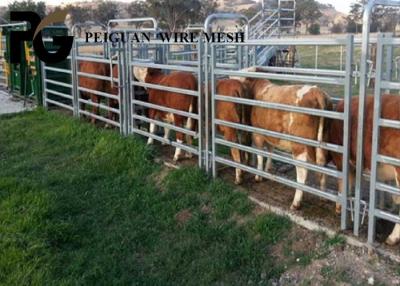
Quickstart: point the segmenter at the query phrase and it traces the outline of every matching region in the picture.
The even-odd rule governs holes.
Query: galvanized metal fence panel
[[[153,48],[156,52],[151,55],[149,53],[138,55],[133,52],[129,52],[129,63],[128,61],[130,83],[129,83],[131,96],[130,100],[132,109],[131,118],[132,118],[130,132],[144,136],[150,139],[149,141],[156,140],[164,144],[167,144],[192,154],[198,156],[198,165],[203,168],[204,164],[203,128],[204,124],[202,120],[204,103],[204,95],[202,85],[203,72],[202,55],[203,44],[200,42],[195,44],[191,43],[180,43],[176,44],[155,40],[147,45],[149,48]],[[174,71],[181,71],[191,73],[197,78],[197,90],[190,90],[162,85],[143,82],[139,82],[135,77],[133,72],[135,67],[160,69],[167,74]],[[197,109],[191,110],[187,110],[175,109],[145,101],[138,99],[135,93],[138,87],[155,90],[167,91],[194,98],[197,102]],[[196,120],[197,130],[182,126],[177,126],[172,122],[167,123],[158,118],[150,118],[146,113],[140,114],[137,113],[138,107],[169,113],[173,116],[182,116],[187,119]],[[175,140],[168,137],[169,130],[178,132],[197,140],[197,146]],[[158,135],[155,131],[156,127],[160,127],[164,129],[164,136]],[[183,49],[184,53],[174,48],[174,46],[183,47],[189,47]],[[137,122],[145,123],[150,127],[147,128]],[[169,51],[161,56],[159,51]],[[134,49],[135,45],[131,44],[130,49]]]
[[[118,128],[124,134],[123,125],[124,116],[121,104],[123,97],[120,87],[122,83],[120,80],[122,76],[114,77],[112,71],[116,65],[119,70],[122,65],[121,60],[121,55],[119,50],[115,47],[115,53],[109,55],[109,49],[110,43],[102,44],[86,43],[86,41],[80,40],[74,40],[74,68],[76,72],[76,91],[77,103],[76,107],[78,116],[85,116],[95,121],[99,121]],[[108,73],[101,74],[95,69],[89,72],[80,70],[80,64],[85,62],[98,64],[102,65],[104,69],[109,69]],[[102,90],[94,90],[82,85],[84,79],[89,80],[94,80],[102,86]],[[115,61],[110,57],[116,56]]]
[[[344,45],[348,51],[345,66],[345,71],[324,71],[320,75],[317,70],[295,69],[290,70],[293,74],[287,74],[267,67],[266,73],[222,69],[216,66],[216,49],[218,45],[223,47],[223,44],[211,44],[211,98],[212,114],[211,118],[212,134],[212,156],[211,160],[213,177],[217,177],[217,163],[223,165],[236,168],[286,185],[338,203],[342,204],[341,229],[347,229],[347,218],[349,191],[349,140],[350,118],[350,102],[352,94],[352,77],[353,51],[354,41],[353,36],[349,36],[345,39],[332,39],[321,41],[323,45],[335,46]],[[217,78],[221,76],[245,77],[308,83],[327,84],[343,86],[344,90],[345,112],[341,113],[324,110],[318,110],[254,100],[219,95],[216,92]],[[218,119],[216,112],[216,104],[219,100],[244,105],[255,106],[272,109],[307,114],[321,117],[335,119],[343,121],[344,127],[343,137],[344,139],[343,146],[339,146],[325,142],[321,142],[259,128]],[[219,138],[217,132],[218,125],[230,127],[235,129],[290,141],[339,153],[343,156],[342,173],[332,169],[293,159],[288,156],[273,153],[260,149]],[[285,163],[304,168],[334,177],[343,181],[343,193],[321,191],[315,187],[295,182],[285,177],[270,173],[242,163],[238,163],[219,155],[218,150],[219,146],[234,148],[259,156],[270,158]],[[280,39],[278,44],[287,45],[315,45],[315,41],[303,40],[286,40]],[[274,40],[258,40],[245,43],[237,43],[238,46],[255,46],[276,44]]]
[[[389,221],[400,225],[400,217],[398,213],[394,213],[384,208],[386,205],[377,203],[379,193],[385,193],[393,196],[400,197],[400,178],[396,176],[396,186],[390,185],[379,178],[379,167],[386,165],[392,166],[393,168],[400,167],[400,158],[389,157],[379,152],[382,142],[380,134],[382,128],[400,129],[400,121],[382,118],[382,93],[389,93],[400,91],[400,83],[395,79],[393,79],[392,72],[393,48],[400,48],[400,38],[395,38],[385,37],[381,34],[378,39],[377,62],[377,67],[374,100],[373,133],[371,161],[370,193],[369,214],[368,242],[372,245],[375,241],[376,229],[376,220],[377,218]],[[384,57],[385,54],[389,56],[390,60]]]
[[[54,64],[47,64],[42,61],[42,79],[43,95],[42,99],[44,108],[57,107],[69,111],[76,115],[75,107],[77,106],[77,102],[74,90],[74,84],[76,81],[76,75],[73,63],[73,51],[71,51],[70,55],[62,62]]]

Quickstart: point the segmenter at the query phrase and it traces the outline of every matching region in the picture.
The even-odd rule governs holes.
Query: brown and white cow
[[[368,96],[366,102],[366,108],[364,128],[364,146],[363,150],[364,156],[363,166],[367,172],[371,170],[371,162],[373,127],[373,120],[374,100],[372,96]],[[378,153],[384,155],[400,159],[400,130],[389,128],[380,128],[379,148]],[[352,119],[351,123],[350,150],[350,187],[354,182],[357,149],[358,111],[359,102],[358,97],[354,97],[351,103],[351,113]],[[392,95],[382,95],[382,110],[381,117],[387,119],[400,121],[400,96]],[[395,167],[388,165],[380,164],[377,173],[379,181],[385,181],[396,180],[397,186],[400,187],[400,167]],[[338,120],[333,120],[330,129],[330,142],[340,145],[343,145],[343,122]],[[386,240],[386,244],[393,245],[400,242],[400,225],[396,224],[391,234]],[[342,156],[337,153],[332,153],[333,161],[340,171],[342,168]],[[344,112],[344,102],[340,101],[336,108],[338,112]],[[394,204],[400,204],[400,196],[393,196]],[[339,193],[343,188],[342,181],[339,179]],[[340,213],[341,207],[338,203],[335,210]]]
[[[327,132],[324,118],[300,113],[290,112],[274,109],[270,109],[259,107],[253,107],[251,114],[251,126],[272,131],[322,142],[326,139]],[[324,110],[332,108],[330,98],[326,93],[316,86],[302,85],[288,85],[284,86],[276,85],[265,79],[260,79],[248,78],[243,80],[247,85],[252,97],[256,100],[287,105]],[[253,144],[261,149],[266,147],[270,153],[275,148],[291,153],[294,159],[306,162],[315,163],[321,166],[326,165],[327,159],[327,152],[321,148],[317,148],[264,135],[253,133]],[[305,184],[308,176],[308,169],[296,165],[297,183]],[[297,188],[291,209],[295,210],[300,208],[303,195],[302,191]],[[262,156],[257,156],[257,169],[263,170],[264,161]],[[325,189],[326,181],[326,176],[321,174],[321,189]],[[267,161],[266,168],[267,172],[272,168],[272,160],[270,156]],[[258,71],[254,67],[247,70],[250,71]],[[256,176],[256,180],[260,181],[262,177]]]
[[[250,124],[250,116],[251,108],[247,105],[241,105],[230,102],[222,101],[218,101],[216,104],[216,117],[221,120],[248,125]],[[241,98],[248,98],[248,93],[240,81],[231,79],[218,80],[216,90],[219,95]],[[250,145],[251,138],[250,133],[242,131],[229,127],[221,125],[218,125],[218,129],[222,134],[224,136],[225,140],[246,145]],[[248,154],[235,148],[231,148],[231,155],[234,161],[238,163],[246,162],[248,159]],[[235,184],[242,184],[242,170],[236,168]]]
[[[173,72],[169,74],[165,74],[159,69],[140,67],[134,67],[134,74],[137,80],[147,83],[170,87],[178,88],[195,91],[198,88],[196,79],[193,74],[186,72]],[[189,95],[149,88],[148,91],[148,99],[149,103],[186,112],[195,112],[197,105],[197,98]],[[183,127],[186,122],[186,129],[193,130],[194,126],[193,119],[176,114],[166,112],[156,109],[149,108],[148,113],[149,118],[155,120],[161,120],[168,123],[173,124],[178,127]],[[185,138],[184,134],[180,132],[176,132],[176,139],[178,143],[183,143]],[[178,161],[182,153],[181,148],[177,147],[174,156],[174,161]],[[156,130],[156,125],[152,122],[150,125],[150,133],[154,134]],[[169,140],[169,129],[164,128],[164,138]],[[153,138],[149,137],[148,144],[153,144]],[[188,143],[191,144],[192,138],[187,136]],[[191,154],[187,153],[187,157],[191,157]]]
[[[108,76],[110,72],[109,65],[104,63],[100,63],[88,61],[80,61],[79,64],[79,71],[89,74],[104,76]],[[87,89],[100,91],[104,91],[108,90],[108,82],[106,81],[84,76],[79,76],[79,86]],[[83,91],[81,91],[81,97],[86,100],[90,99],[93,103],[98,104],[100,103],[100,97],[94,93]],[[92,105],[92,113],[99,116],[99,107]],[[96,123],[96,120],[93,116],[90,121],[94,124]],[[82,103],[81,105],[81,109],[85,110],[86,104]]]

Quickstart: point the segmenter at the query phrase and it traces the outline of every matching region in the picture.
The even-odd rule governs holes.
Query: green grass
[[[286,236],[291,226],[287,218],[266,214],[254,217],[251,205],[244,194],[233,192],[232,187],[220,181],[211,181],[200,171],[194,168],[187,168],[171,172],[161,180],[162,167],[153,163],[152,156],[154,150],[147,148],[141,138],[122,138],[114,132],[101,130],[60,114],[37,111],[13,116],[0,117],[0,285],[197,285],[220,284],[266,284],[269,279],[278,277],[284,269],[271,254],[271,248]]]

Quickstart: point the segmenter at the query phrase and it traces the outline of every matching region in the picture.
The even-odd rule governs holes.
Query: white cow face
[[[148,68],[144,67],[134,67],[134,75],[137,80],[144,83],[147,76],[148,70]]]

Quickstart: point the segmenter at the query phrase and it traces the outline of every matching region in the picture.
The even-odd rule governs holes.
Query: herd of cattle
[[[222,120],[260,128],[270,131],[320,142],[327,142],[343,146],[343,121],[330,119],[302,113],[242,105],[226,101],[218,101],[216,105],[216,118]],[[333,110],[333,105],[328,94],[317,86],[301,85],[276,85],[265,79],[243,78],[230,78],[217,80],[216,93],[223,96],[227,96],[322,110]],[[225,140],[246,145],[254,145],[261,149],[266,148],[270,153],[275,148],[291,153],[294,160],[325,166],[332,161],[341,172],[342,166],[342,155],[319,148],[259,134],[240,131],[230,127],[219,125],[218,130],[224,136]],[[134,67],[134,74],[137,81],[176,88],[197,91],[198,87],[196,76],[187,72],[174,72],[167,74],[158,69],[139,67]],[[156,105],[186,112],[197,112],[197,97],[156,89],[148,89],[148,102]],[[399,129],[381,128],[379,154],[400,159],[400,133]],[[366,104],[366,113],[364,149],[364,165],[367,172],[371,169],[373,114],[373,96],[368,96]],[[354,184],[355,165],[357,149],[357,131],[358,97],[354,97],[351,102],[350,171],[350,185]],[[163,121],[181,127],[194,130],[196,125],[191,118],[150,108],[147,115],[150,119]],[[382,118],[393,120],[400,120],[400,96],[386,94],[382,96]],[[87,89],[105,91],[118,96],[118,88],[108,81],[84,77],[80,77],[79,86]],[[110,76],[110,67],[105,64],[90,62],[81,62],[78,69],[82,72],[106,76]],[[378,169],[378,178],[383,181],[396,180],[397,186],[400,186],[400,168],[381,164]],[[231,152],[232,159],[239,164],[248,164],[248,155],[244,152],[232,147]],[[396,224],[386,242],[392,246],[400,241],[400,225]],[[308,171],[305,167],[296,166],[297,183],[306,184]],[[295,210],[300,208],[303,195],[302,190],[296,190],[291,208]],[[191,144],[192,138],[176,131],[176,142]],[[99,95],[85,92],[80,95],[84,98],[90,98],[93,103],[100,103]],[[240,184],[243,179],[242,170],[236,169],[235,183]],[[259,171],[264,169],[264,158],[257,155],[257,167]],[[326,189],[326,175],[320,174],[321,191]],[[111,107],[118,108],[118,100],[110,98],[108,102]],[[340,101],[335,108],[338,112],[344,112],[344,102]],[[272,167],[272,160],[269,156],[265,165],[267,173]],[[181,156],[181,149],[177,147],[174,156],[176,162]],[[156,133],[156,124],[150,124],[149,133]],[[400,197],[393,196],[394,203],[400,205]],[[343,188],[343,182],[339,179],[338,183],[339,193]],[[170,132],[166,127],[163,134],[167,140]],[[116,120],[116,114],[109,112],[109,119]],[[99,114],[99,109],[93,105],[93,114]],[[114,66],[113,74],[118,77],[118,68]],[[336,212],[340,213],[341,205],[337,203]],[[246,71],[261,72],[255,68],[251,68]],[[148,144],[152,143],[154,139],[148,138]],[[260,181],[262,177],[256,176],[255,180]]]

